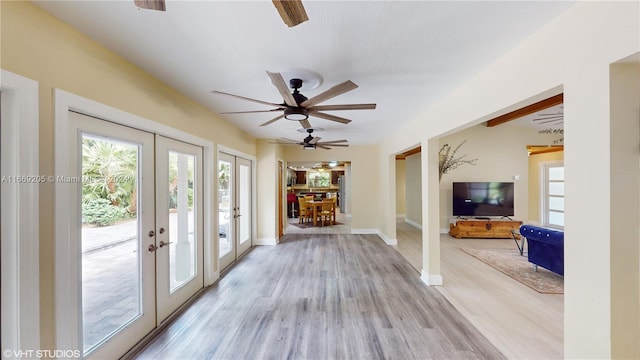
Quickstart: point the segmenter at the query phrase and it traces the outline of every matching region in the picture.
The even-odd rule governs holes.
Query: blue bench
[[[536,266],[540,266],[560,275],[564,276],[564,232],[530,225],[522,225],[519,233],[527,239],[528,251],[528,261]]]

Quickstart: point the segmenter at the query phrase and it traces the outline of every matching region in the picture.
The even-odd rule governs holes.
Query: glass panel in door
[[[139,149],[138,145],[112,140],[96,138],[85,134],[82,138],[82,263],[83,351],[87,353],[120,329],[141,315],[141,267],[139,229],[140,224],[137,209]]]
[[[197,146],[160,136],[156,136],[156,244],[156,263],[157,313],[158,323],[162,322],[175,310],[203,287],[203,225],[202,148]]]
[[[251,175],[251,162],[248,160],[240,158],[236,158],[238,179],[237,184],[237,203],[236,214],[238,233],[238,255],[240,255],[250,248],[251,244]]]
[[[218,197],[219,207],[218,211],[219,221],[219,258],[223,258],[232,252],[233,248],[231,242],[233,229],[231,225],[232,217],[232,186],[234,179],[232,172],[233,167],[233,159],[223,159],[224,154],[221,154],[221,158],[218,163]]]
[[[185,154],[169,150],[169,260],[170,293],[172,293],[183,284],[192,279],[196,275],[197,254],[194,233],[195,216],[194,207],[194,167],[196,159],[194,155]]]

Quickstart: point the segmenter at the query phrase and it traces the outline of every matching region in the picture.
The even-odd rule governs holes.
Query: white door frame
[[[39,196],[40,178],[30,177],[27,182],[18,183],[15,178],[4,179],[1,185],[1,224],[2,238],[1,281],[2,285],[1,314],[1,349],[15,351],[9,358],[19,358],[15,354],[21,350],[29,350],[40,349],[39,234]],[[2,93],[1,152],[1,176],[39,176],[39,117],[38,82],[1,69],[0,78],[0,89]]]
[[[123,125],[190,143],[203,147],[203,158],[204,178],[203,182],[204,208],[204,286],[212,285],[219,277],[219,271],[215,267],[217,263],[215,256],[213,229],[212,224],[217,216],[213,209],[213,199],[214,167],[215,148],[213,142],[170,127],[56,88],[54,92],[55,152],[55,176],[66,176],[73,173],[75,165],[71,160],[73,152],[78,150],[71,147],[72,142],[69,115],[69,111],[75,111]],[[56,328],[56,349],[81,350],[83,345],[78,342],[81,337],[81,286],[79,274],[79,252],[73,245],[77,242],[79,229],[77,229],[72,214],[77,213],[78,204],[75,200],[75,187],[61,182],[55,182],[55,306]]]

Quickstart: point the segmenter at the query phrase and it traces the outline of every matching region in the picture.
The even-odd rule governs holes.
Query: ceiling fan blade
[[[310,107],[307,111],[323,111],[346,110],[372,110],[376,108],[376,104],[370,103],[372,104],[356,104],[334,105],[323,105]]]
[[[266,71],[271,80],[272,84],[276,87],[283,98],[286,104],[293,107],[298,107],[298,105],[292,94],[289,91],[289,89],[282,76],[280,73],[273,73]]]
[[[315,144],[322,138],[320,137],[316,137],[312,138],[309,142],[309,144]]]
[[[303,143],[301,143],[295,140],[283,138],[280,139],[282,140],[276,140],[268,143],[272,144],[289,145],[303,145]]]
[[[336,140],[324,141],[321,143],[325,144],[329,144],[340,143],[348,142],[348,140],[344,139],[340,139],[342,140]]]
[[[270,124],[274,122],[283,118],[284,118],[284,114],[282,114],[278,116],[260,125],[261,126],[265,126]]]
[[[285,24],[289,27],[293,27],[302,23],[308,20],[308,17],[301,1],[302,0],[272,0],[277,10]]]
[[[213,90],[215,91],[211,91],[212,94],[217,94],[224,95],[241,99],[261,104],[282,108],[282,105],[259,100],[237,95]]]
[[[299,121],[302,126],[304,129],[308,129],[312,127],[310,123],[306,118],[305,120],[301,120]]]
[[[331,149],[330,147],[322,145],[315,145],[316,147],[329,150]]]
[[[562,114],[558,115],[550,115],[538,116],[537,118],[543,119],[552,118],[562,118],[565,116]]]
[[[299,104],[303,107],[308,108],[314,105],[322,102],[352,90],[356,89],[358,86],[350,80],[348,80],[331,88],[326,91],[319,94]]]
[[[345,124],[347,124],[351,122],[351,120],[344,118],[324,113],[318,112],[310,112],[309,115],[333,121],[338,122]]]
[[[134,4],[140,8],[162,11],[166,11],[166,7],[165,2],[164,0],[134,0]]]
[[[562,119],[555,119],[551,120],[548,120],[539,122],[538,124],[544,124],[557,122],[558,123],[562,123],[565,121]]]
[[[253,113],[262,113],[267,112],[282,111],[282,109],[280,108],[278,109],[262,110],[246,111],[242,111],[224,112],[219,113],[221,114],[234,114]]]
[[[338,144],[326,143],[322,142],[324,143],[318,143],[315,145],[319,146],[323,146],[340,147],[347,147],[350,145],[346,144]]]

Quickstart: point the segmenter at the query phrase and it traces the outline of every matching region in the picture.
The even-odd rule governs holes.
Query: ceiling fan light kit
[[[300,121],[308,119],[308,112],[306,109],[302,108],[286,108],[284,111],[285,116],[284,114],[285,119],[295,121]]]

